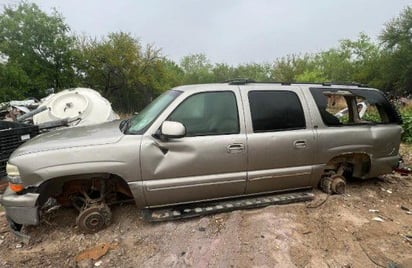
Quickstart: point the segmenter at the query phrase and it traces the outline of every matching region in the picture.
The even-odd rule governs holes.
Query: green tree
[[[273,66],[271,77],[273,80],[281,82],[296,82],[298,78],[301,79],[304,72],[310,71],[314,68],[313,57],[308,54],[302,56],[294,54],[279,58],[274,61]],[[308,82],[306,81],[300,81],[301,82]]]
[[[169,78],[179,73],[179,69],[161,56],[160,51],[152,45],[148,45],[143,49],[139,40],[126,33],[120,32],[108,34],[108,37],[99,41],[95,40],[86,40],[82,39],[78,41],[83,57],[83,64],[80,68],[83,75],[83,80],[82,84],[97,90],[104,96],[112,101],[114,109],[121,112],[129,113],[141,110],[142,108],[156,96],[172,86],[179,84],[178,78]]]
[[[215,64],[212,69],[213,77],[213,82],[222,82],[230,80],[237,78],[237,74],[235,72],[235,68],[225,63],[217,63],[219,64]]]
[[[380,39],[384,47],[384,65],[385,63],[384,73],[385,77],[389,84],[388,87],[392,87],[399,91],[406,91],[412,94],[412,7],[408,6],[402,11],[398,17],[393,19],[385,25],[385,28],[380,36]]]
[[[340,46],[342,51],[347,51],[347,55],[349,55],[349,62],[351,63],[350,72],[352,72],[351,81],[354,81],[365,84],[369,84],[376,87],[383,87],[380,78],[380,67],[382,63],[382,54],[380,49],[375,43],[371,41],[370,37],[363,33],[360,33],[358,39],[354,41],[347,39],[345,39],[340,42]]]
[[[263,64],[253,63],[241,65],[234,67],[224,63],[220,63],[214,65],[212,69],[213,77],[213,82],[222,82],[239,78],[250,79],[261,82],[266,81],[270,81],[271,70],[271,66],[268,64]]]
[[[184,73],[183,82],[185,84],[192,84],[207,83],[214,82],[214,76],[212,70],[213,66],[208,59],[205,54],[194,54],[183,57],[180,63],[180,67],[181,67]]]
[[[261,82],[266,82],[271,80],[271,69],[272,69],[271,65],[266,63],[261,64],[253,63],[249,63],[251,64],[240,65],[235,68],[234,72],[235,74],[235,78],[246,78]]]
[[[343,82],[348,83],[352,82],[365,83],[374,83],[374,85],[379,85],[381,54],[379,47],[374,43],[370,39],[366,34],[361,33],[358,39],[354,40],[346,39],[341,40],[338,47],[329,49],[314,55],[308,55],[298,58],[293,58],[289,62],[291,71],[290,75],[294,74],[294,80],[302,82]]]
[[[354,73],[353,66],[351,60],[351,55],[349,50],[337,48],[332,48],[317,55],[315,60],[320,68],[322,72],[324,77],[326,77],[329,81],[338,82],[351,82]]]
[[[29,94],[36,97],[41,97],[44,89],[51,88],[59,89],[69,87],[74,85],[76,80],[76,52],[74,48],[74,37],[70,36],[70,28],[66,25],[62,16],[55,11],[49,15],[40,10],[36,4],[23,2],[16,7],[6,6],[0,16],[0,57],[3,61],[1,69],[0,83],[2,90],[0,94],[1,98],[15,97]],[[3,92],[14,92],[9,95]]]
[[[329,81],[319,69],[314,69],[312,70],[306,70],[302,73],[295,76],[295,81],[298,82],[306,82],[317,83]]]
[[[175,87],[176,86],[181,85],[183,84],[184,72],[180,67],[180,66],[173,61],[166,58],[165,57],[162,61],[162,65],[164,69],[163,78],[165,84],[166,82],[165,88]]]

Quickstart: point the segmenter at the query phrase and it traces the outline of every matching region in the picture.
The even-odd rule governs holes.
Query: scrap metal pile
[[[102,123],[120,118],[112,109],[110,102],[93,89],[85,88],[74,88],[65,90],[55,94],[53,93],[40,101],[35,99],[19,100],[15,100],[3,103],[0,103],[0,194],[5,190],[7,183],[5,178],[7,161],[12,152],[20,145],[40,133],[53,130],[57,128],[81,126]]]
[[[101,96],[97,91],[87,88],[74,88],[72,89],[67,89],[55,94],[54,93],[39,101],[35,99],[29,99],[21,101],[13,101],[0,103],[0,120],[18,122],[28,124],[37,125],[40,130],[45,130],[58,127],[67,126],[78,126],[95,124],[118,119],[118,115],[113,111],[109,101]]]

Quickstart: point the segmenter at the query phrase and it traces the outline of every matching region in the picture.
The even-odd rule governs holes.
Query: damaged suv
[[[161,95],[142,111],[131,119],[106,123],[98,125],[57,130],[38,136],[19,147],[10,157],[7,168],[9,187],[0,199],[11,227],[17,235],[23,225],[38,225],[42,209],[52,200],[64,206],[73,206],[79,210],[77,225],[86,232],[95,232],[110,223],[111,214],[109,206],[124,199],[133,199],[138,208],[151,208],[285,191],[320,187],[328,193],[343,193],[347,176],[364,179],[391,172],[399,160],[399,148],[402,130],[400,116],[381,91],[358,85],[259,83],[239,80],[226,83],[182,86],[170,90]],[[367,109],[359,114],[359,103],[366,103]]]

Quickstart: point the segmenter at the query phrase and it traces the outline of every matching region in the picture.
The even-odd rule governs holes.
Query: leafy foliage
[[[151,101],[154,96],[157,95],[177,82],[171,78],[170,72],[177,76],[179,71],[175,65],[161,57],[159,50],[150,45],[143,48],[138,40],[132,37],[130,34],[120,32],[108,34],[108,37],[100,41],[93,40],[83,41],[80,50],[83,57],[83,62],[80,68],[83,74],[82,84],[100,91],[103,95],[112,101],[115,109],[122,112],[129,113],[140,110],[146,104]]]
[[[401,109],[401,113],[403,121],[403,129],[404,131],[402,135],[402,139],[403,141],[408,143],[412,143],[412,107],[406,107],[408,108]]]
[[[189,84],[208,83],[213,82],[213,78],[212,65],[208,59],[205,54],[194,54],[187,56],[183,57],[180,63],[180,66],[185,74],[183,78],[183,84]]]
[[[399,17],[395,18],[387,24],[380,38],[383,43],[384,47],[383,53],[385,57],[384,65],[384,70],[386,73],[386,79],[390,82],[390,86],[395,88],[398,91],[407,91],[408,93],[412,93],[412,7],[406,7],[401,13]]]
[[[65,24],[63,19],[56,11],[52,14],[48,15],[39,9],[38,5],[22,2],[17,8],[5,7],[3,14],[0,15],[0,59],[2,59],[0,66],[0,87],[2,91],[0,95],[0,100],[5,100],[10,97],[16,97],[28,94],[39,98],[45,88],[66,88],[75,85],[76,81],[75,70],[76,54],[74,49],[75,39],[69,35],[70,28]]]

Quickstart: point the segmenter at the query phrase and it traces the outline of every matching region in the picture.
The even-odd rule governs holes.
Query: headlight
[[[7,175],[10,177],[20,177],[20,174],[18,169],[17,166],[7,163],[6,168]]]
[[[7,163],[6,167],[6,171],[8,176],[9,182],[9,188],[13,191],[17,193],[18,193],[24,190],[24,186],[21,180],[19,171],[17,166]]]

